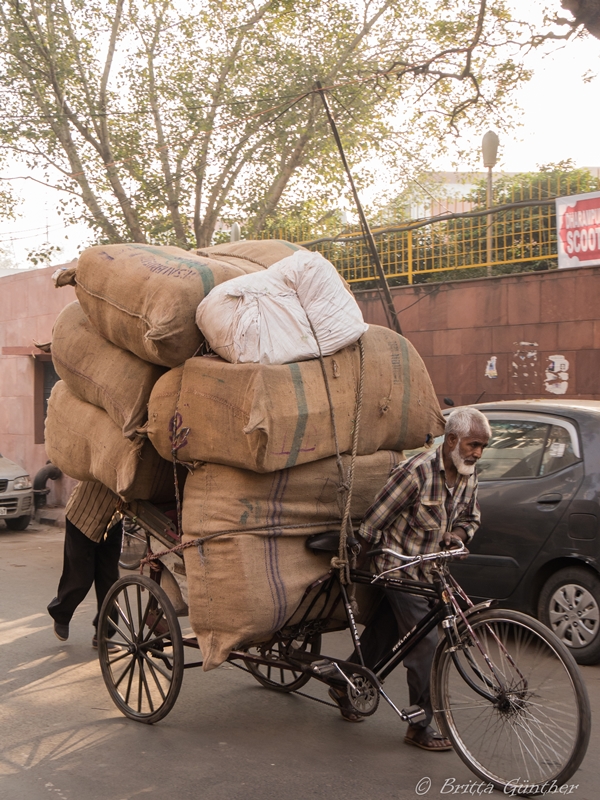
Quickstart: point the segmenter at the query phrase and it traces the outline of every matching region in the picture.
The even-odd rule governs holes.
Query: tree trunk
[[[596,38],[600,39],[600,0],[562,0],[562,7],[570,11],[575,18],[575,23],[578,25],[582,24],[590,34]]]

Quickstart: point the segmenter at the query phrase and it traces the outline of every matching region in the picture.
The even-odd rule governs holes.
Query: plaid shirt
[[[418,454],[393,469],[387,482],[366,513],[359,530],[359,535],[371,544],[389,548],[408,556],[431,553],[440,549],[440,542],[444,533],[456,527],[464,528],[469,542],[480,524],[480,513],[477,498],[477,475],[467,476],[459,475],[451,493],[446,484],[441,444],[437,449]],[[395,575],[404,575],[419,580],[431,581],[430,565],[411,566]],[[398,566],[400,562],[385,553],[375,558],[375,564],[379,572]]]
[[[81,481],[75,487],[65,509],[65,515],[73,525],[79,529],[83,534],[96,543],[102,541],[115,513],[118,499],[114,493],[102,484],[92,481]]]

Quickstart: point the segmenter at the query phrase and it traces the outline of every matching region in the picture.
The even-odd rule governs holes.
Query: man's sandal
[[[331,687],[328,692],[329,696],[339,708],[342,718],[346,721],[356,723],[363,722],[364,717],[357,713],[348,699],[345,691]]]
[[[428,751],[444,751],[451,750],[452,746],[451,742],[441,734],[437,732],[430,726],[425,727],[415,726],[409,726],[404,741],[406,743]]]

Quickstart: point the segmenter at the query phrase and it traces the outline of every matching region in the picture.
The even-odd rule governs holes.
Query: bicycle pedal
[[[401,709],[401,718],[408,723],[412,724],[426,720],[426,712],[422,708],[417,705],[414,705],[409,707]]]
[[[313,672],[320,676],[325,677],[329,677],[333,675],[339,675],[339,671],[335,663],[324,660],[313,662],[311,668]]]

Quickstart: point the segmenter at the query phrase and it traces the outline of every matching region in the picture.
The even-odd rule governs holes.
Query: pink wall
[[[403,332],[424,359],[440,401],[450,396],[457,404],[472,403],[482,395],[481,401],[544,397],[559,398],[600,399],[600,267],[579,268],[393,288],[392,292]],[[357,292],[357,298],[367,322],[386,325],[378,292]],[[488,377],[494,372],[486,368],[495,366],[496,377]]]
[[[64,306],[76,299],[73,287],[55,289],[51,277],[56,267],[27,271],[0,278],[0,453],[24,466],[33,478],[47,460],[44,444],[34,444],[34,353],[39,352],[33,342],[41,343],[50,341],[54,321]],[[47,486],[52,489],[48,499],[48,505],[64,505],[74,484],[72,479],[65,477],[55,482],[49,481]]]

